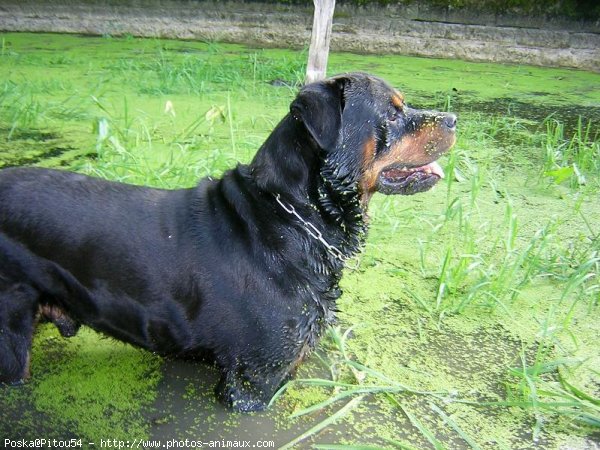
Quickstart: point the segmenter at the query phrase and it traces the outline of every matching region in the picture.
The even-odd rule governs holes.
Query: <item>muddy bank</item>
[[[465,17],[462,23],[455,23],[459,17],[405,9],[356,9],[338,6],[334,20],[332,50],[363,53],[396,54],[465,59],[463,60],[523,63],[545,66],[570,67],[600,71],[600,36],[598,24],[556,23],[545,23],[515,18],[503,21],[493,17]],[[81,2],[74,4],[66,0],[46,2],[7,0],[0,7],[0,30],[9,31],[57,32],[99,35],[113,35],[158,36],[172,38],[220,41],[272,47],[301,48],[308,45],[312,20],[312,8],[269,5],[260,3],[163,1]]]

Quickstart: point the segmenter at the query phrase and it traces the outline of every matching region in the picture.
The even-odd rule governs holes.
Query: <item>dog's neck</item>
[[[360,196],[357,174],[344,173],[336,163],[323,157],[322,151],[308,136],[303,126],[288,115],[280,123],[259,150],[249,167],[250,173],[259,189],[274,196],[278,195],[285,204],[290,205],[303,219],[294,218],[298,224],[304,226],[303,221],[314,225],[330,245],[339,249],[346,259],[351,257],[359,251],[363,244],[367,227],[366,212]]]
[[[358,182],[350,179],[340,179],[335,177],[335,169],[328,166],[327,162],[324,161],[320,169],[320,176],[318,188],[318,196],[314,200],[322,216],[330,223],[342,230],[345,236],[345,247],[344,251],[348,256],[352,256],[360,250],[363,245],[367,229],[367,215],[360,200],[361,196],[358,191]]]

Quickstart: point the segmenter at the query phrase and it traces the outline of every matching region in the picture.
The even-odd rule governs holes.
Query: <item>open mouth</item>
[[[444,178],[444,172],[440,165],[435,161],[425,165],[416,167],[400,166],[391,166],[381,171],[378,182],[378,191],[384,194],[390,195],[394,194],[409,195],[429,190],[434,185],[441,179]]]

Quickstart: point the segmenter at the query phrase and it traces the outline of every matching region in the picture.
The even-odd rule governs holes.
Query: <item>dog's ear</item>
[[[342,122],[342,114],[344,106],[344,79],[340,77],[310,84],[304,87],[290,106],[291,115],[297,120],[301,121],[319,147],[326,150],[334,148],[338,141],[340,135]]]

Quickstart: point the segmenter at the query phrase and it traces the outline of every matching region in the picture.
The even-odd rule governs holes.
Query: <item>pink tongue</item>
[[[435,161],[431,163],[420,168],[427,172],[429,172],[428,171],[438,176],[442,179],[445,177],[442,167],[439,165],[437,161]]]
[[[433,174],[437,176],[442,180],[445,176],[442,167],[435,161],[433,162],[422,166],[410,168],[405,167],[401,168],[395,168],[385,171],[386,176],[393,178],[403,178],[411,176],[411,174],[416,173]]]

